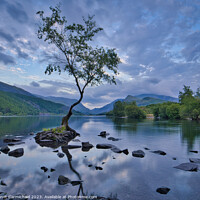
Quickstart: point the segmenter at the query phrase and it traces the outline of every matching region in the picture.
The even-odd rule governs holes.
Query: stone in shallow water
[[[149,148],[145,147],[143,148],[146,150],[151,150]]]
[[[64,154],[59,152],[58,154],[57,152],[57,156],[60,158],[63,158],[64,156]]]
[[[196,158],[189,158],[190,162],[195,163],[200,163],[200,159]]]
[[[79,145],[65,145],[64,147],[68,149],[70,149],[81,148],[81,146]]]
[[[103,168],[98,166],[95,166],[95,169],[98,170],[103,170]]]
[[[146,155],[145,154],[142,150],[136,150],[138,151],[133,151],[132,154],[132,156],[142,158]]]
[[[51,172],[55,171],[55,169],[51,168],[50,171]]]
[[[198,151],[193,150],[189,151],[193,153],[198,153]]]
[[[174,167],[175,168],[186,171],[193,171],[197,172],[198,170],[198,165],[197,165],[193,163],[183,163],[179,165]]]
[[[111,149],[113,146],[114,145],[108,144],[97,144],[96,147],[98,149]]]
[[[101,131],[103,132],[99,132],[101,133],[97,136],[105,137],[110,134],[105,131]]]
[[[21,141],[21,139],[13,138],[6,138],[2,141],[4,141],[4,143],[8,143],[19,142]]]
[[[71,180],[64,176],[60,175],[58,179],[58,184],[60,185],[64,185],[72,182],[71,181]]]
[[[121,151],[126,155],[130,154],[129,153],[128,149],[125,149]]]
[[[47,170],[49,169],[44,166],[41,167],[41,168],[44,172],[49,171]]]
[[[20,157],[24,155],[24,149],[23,148],[19,148],[17,149],[16,149],[12,151],[9,152],[8,155],[13,157],[17,157],[15,158]]]
[[[108,140],[117,141],[121,140],[119,138],[109,137],[108,136]]]
[[[5,186],[7,186],[7,184],[2,180],[1,179],[0,185]]]
[[[170,188],[164,187],[160,187],[162,188],[157,188],[156,192],[160,193],[161,194],[167,194],[170,190]]]
[[[93,149],[93,145],[88,142],[82,142],[82,151],[86,152],[90,150],[92,147]]]
[[[3,146],[5,147],[1,147],[0,151],[6,154],[8,154],[8,153],[10,150],[11,149],[7,146]]]
[[[163,156],[167,154],[163,151],[159,150],[155,151],[151,151],[151,152],[156,154],[163,155]]]

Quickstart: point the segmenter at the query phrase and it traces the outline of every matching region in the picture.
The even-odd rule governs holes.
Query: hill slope
[[[49,101],[41,99],[37,97],[32,96],[28,96],[20,94],[6,92],[0,91],[0,110],[1,114],[6,115],[28,115],[49,114],[66,114],[69,108],[67,106]]]

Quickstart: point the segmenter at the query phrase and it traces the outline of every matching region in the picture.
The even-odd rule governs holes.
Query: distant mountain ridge
[[[76,106],[75,105],[74,112],[76,113],[80,113],[92,115],[104,114],[112,110],[115,102],[118,101],[130,102],[135,101],[138,106],[144,106],[152,104],[162,103],[167,101],[178,102],[178,98],[170,97],[170,96],[151,94],[142,94],[134,96],[130,95],[129,95],[124,99],[117,99],[108,104],[104,106],[99,108],[95,108],[91,110],[86,107],[82,104],[81,103]],[[42,100],[58,104],[59,104],[66,107],[65,108],[67,111],[71,105],[78,100],[74,99],[59,97],[49,96],[45,97],[40,95],[35,95],[15,86],[12,86],[8,84],[1,82],[0,83],[0,91],[16,94],[30,97],[39,99],[38,101],[42,102]],[[55,105],[52,107],[56,107]],[[32,107],[34,104],[33,102]]]

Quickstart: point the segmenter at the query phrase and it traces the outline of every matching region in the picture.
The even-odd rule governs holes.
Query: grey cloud
[[[40,84],[34,81],[33,80],[30,84],[30,86],[36,87],[40,87]]]
[[[9,42],[13,42],[14,40],[14,38],[8,33],[6,33],[1,30],[0,31],[0,37],[4,39]]]
[[[20,23],[26,23],[28,20],[28,16],[24,10],[23,11],[23,6],[19,3],[14,4],[16,5],[12,4],[8,4],[7,7],[7,11],[12,18]]]
[[[0,61],[6,65],[9,64],[15,64],[15,61],[13,57],[0,52]]]

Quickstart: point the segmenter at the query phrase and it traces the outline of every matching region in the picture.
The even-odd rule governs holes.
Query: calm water
[[[54,127],[60,125],[61,117],[18,117],[0,118],[0,145],[3,146],[2,139],[9,135],[22,136],[25,144],[10,147],[11,150],[21,147],[24,147],[24,156],[19,158],[14,158],[2,153],[0,155],[0,177],[8,186],[0,186],[0,192],[6,192],[9,194],[45,195],[76,195],[81,186],[63,185],[58,185],[58,179],[59,175],[63,175],[74,181],[81,179],[83,182],[82,187],[84,194],[90,195],[92,194],[107,197],[111,195],[116,196],[121,200],[155,200],[159,199],[182,200],[190,200],[200,199],[200,172],[186,172],[172,167],[185,162],[189,162],[189,158],[200,158],[199,154],[191,153],[190,150],[200,150],[200,123],[188,121],[155,121],[151,120],[139,121],[124,119],[119,119],[115,120],[104,117],[73,117],[71,120],[71,127],[77,130],[81,134],[80,141],[88,141],[95,146],[99,143],[107,143],[114,144],[122,149],[128,148],[129,155],[115,153],[110,150],[103,150],[94,148],[87,152],[82,152],[81,149],[68,150],[72,156],[72,162],[68,161],[67,157],[60,158],[55,154],[51,148],[41,147],[35,143],[33,136],[29,136],[30,132],[36,132],[42,130],[42,128]],[[123,139],[114,142],[97,136],[103,130],[109,132],[111,136]],[[132,156],[132,151],[141,149],[145,152],[145,158],[136,158]],[[171,189],[167,195],[162,195],[156,192],[156,188],[165,186]],[[151,150],[162,150],[166,152],[167,156],[160,156],[143,149],[147,147]],[[43,166],[50,168],[55,168],[54,172],[47,171],[46,173],[39,168]],[[94,166],[101,166],[103,170],[96,170]],[[78,142],[69,142],[72,144],[81,144]],[[87,167],[90,163],[94,167]],[[171,159],[174,157],[178,158],[175,160]],[[60,147],[59,152],[63,151]]]

